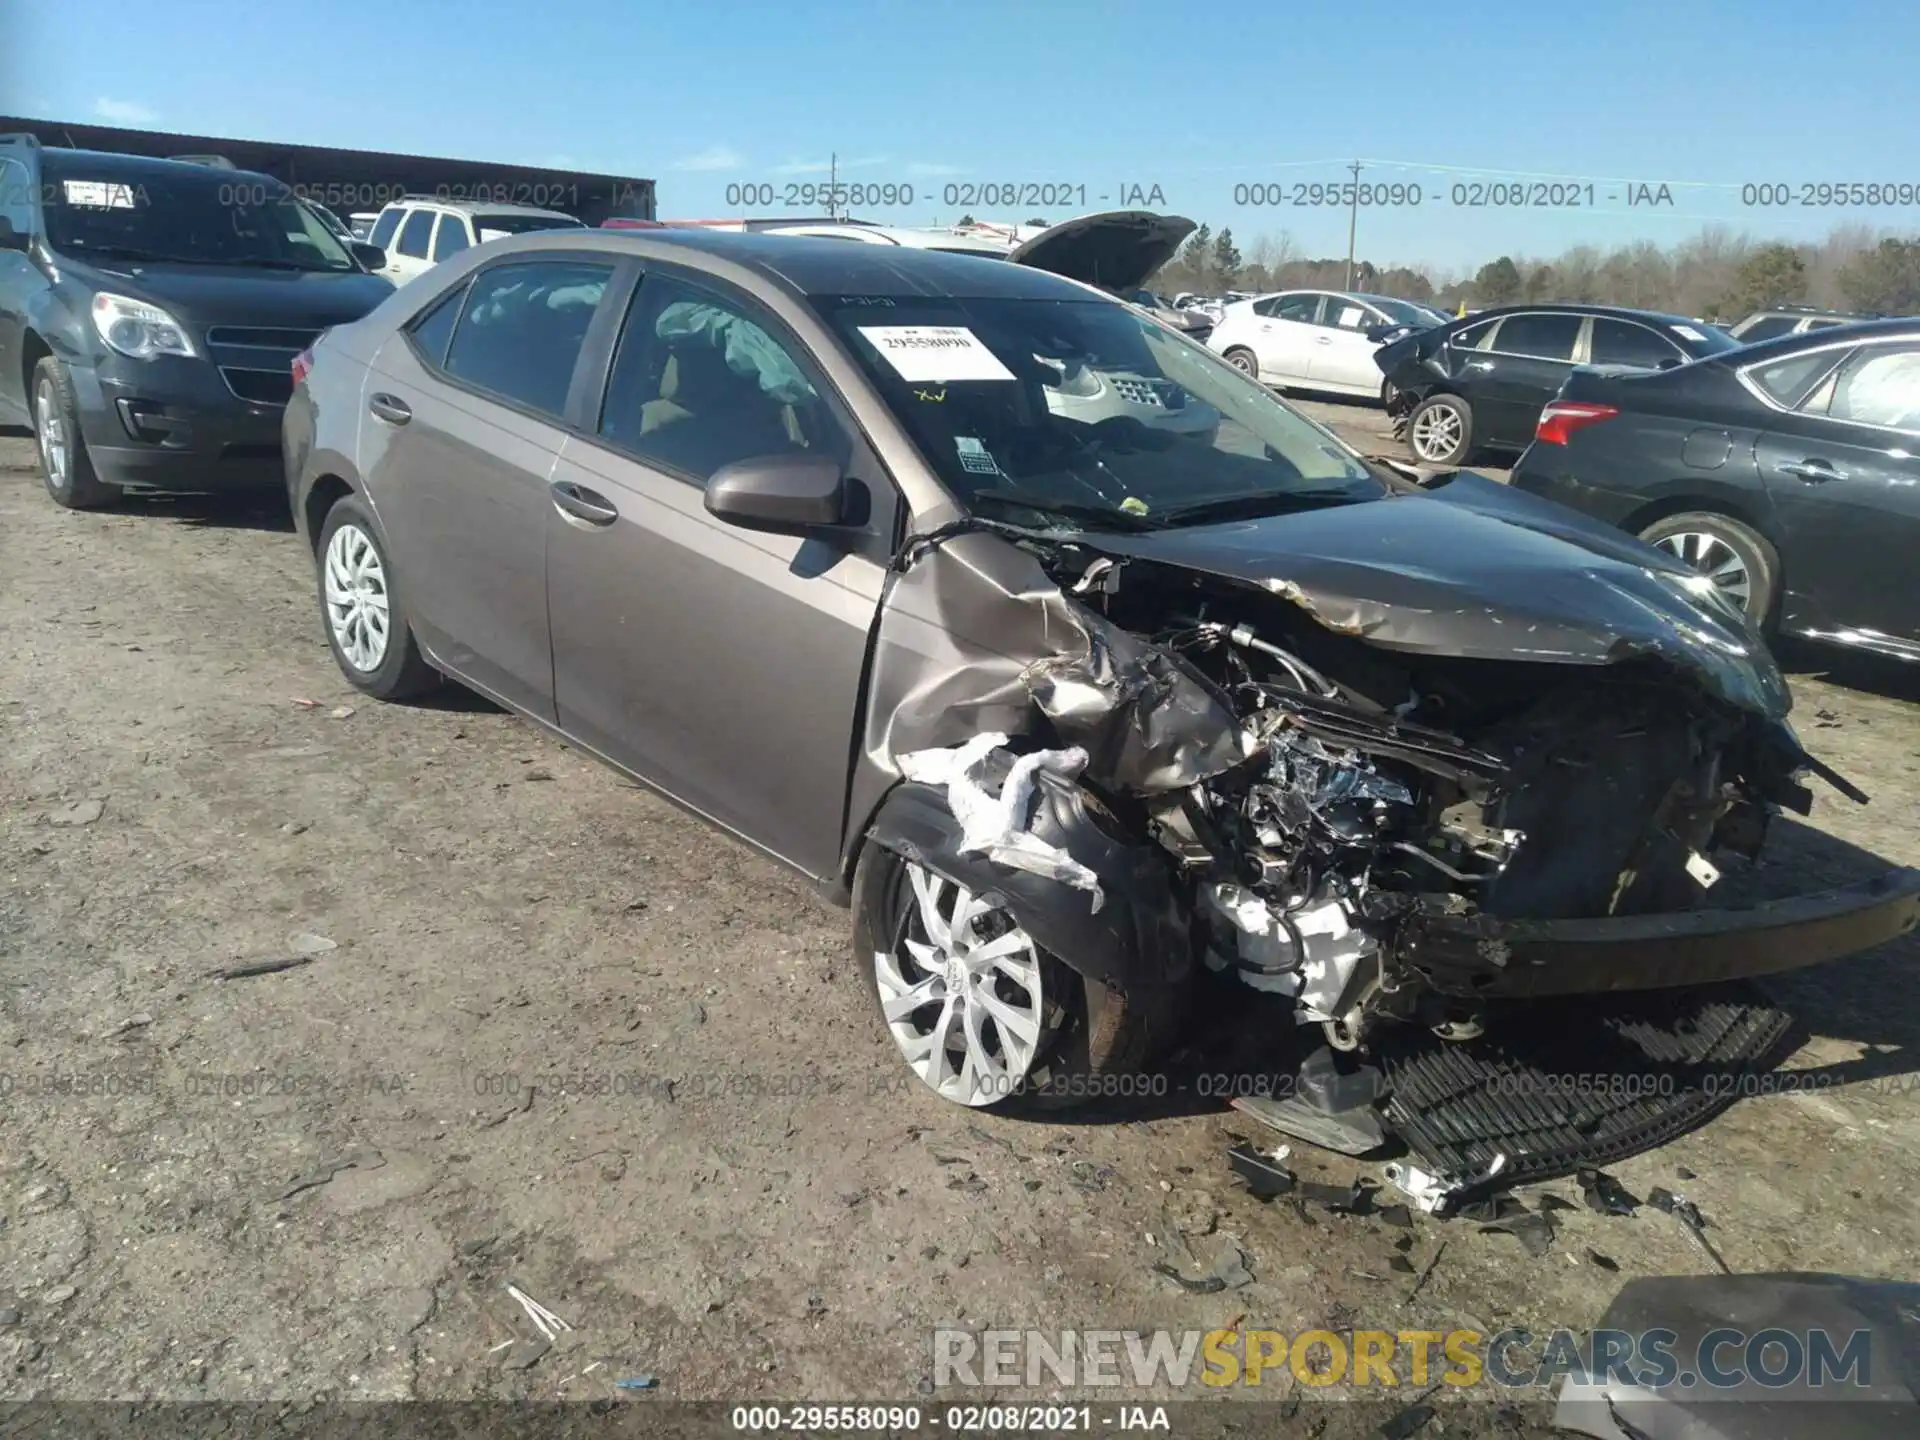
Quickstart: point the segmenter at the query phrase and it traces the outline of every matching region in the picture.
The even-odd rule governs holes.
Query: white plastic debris
[[[560,1332],[574,1330],[572,1326],[556,1314],[543,1306],[512,1284],[506,1284],[505,1289],[521,1306],[537,1329],[547,1341],[552,1342]]]
[[[945,787],[949,806],[961,827],[960,854],[984,854],[995,862],[1050,878],[1091,893],[1093,912],[1099,911],[1105,899],[1097,876],[1063,850],[1044,841],[1024,827],[1039,772],[1045,772],[1069,779],[1076,777],[1089,761],[1086,752],[1078,747],[1030,753],[1016,758],[998,796],[991,794],[974,775],[989,757],[1008,743],[1007,734],[987,731],[956,747],[912,752],[896,757],[902,774],[909,780]]]

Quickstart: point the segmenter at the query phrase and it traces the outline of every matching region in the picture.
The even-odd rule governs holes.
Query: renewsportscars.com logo
[[[1539,1336],[1517,1327],[1488,1335],[1476,1330],[1306,1330],[1238,1329],[1201,1332],[1090,1330],[937,1330],[932,1338],[934,1386],[1137,1388],[1143,1390],[1295,1383],[1321,1389],[1344,1386],[1358,1389],[1498,1386],[1510,1389],[1548,1388],[1564,1378],[1597,1384],[1612,1380],[1652,1388],[1800,1387],[1856,1395],[1871,1386],[1871,1332],[1770,1327],[1749,1332],[1729,1327],[1708,1331],[1695,1346],[1682,1347],[1677,1333],[1669,1329],[1576,1331],[1558,1328]]]

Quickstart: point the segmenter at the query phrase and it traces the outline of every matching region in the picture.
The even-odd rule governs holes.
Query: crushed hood
[[[1666,661],[1730,704],[1777,718],[1791,706],[1784,680],[1760,637],[1742,620],[1698,594],[1699,576],[1676,559],[1575,513],[1469,472],[1459,472],[1430,489],[1373,501],[1223,524],[1086,538],[1106,552],[1178,566],[1257,586],[1301,606],[1325,627],[1391,650],[1479,659],[1599,665],[1653,655]]]
[[[1151,276],[1169,262],[1197,225],[1191,219],[1148,211],[1112,211],[1081,217],[1054,225],[1013,248],[1007,259],[1110,291],[1129,291],[1142,287]]]

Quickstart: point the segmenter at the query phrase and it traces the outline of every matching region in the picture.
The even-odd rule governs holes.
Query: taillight
[[[1616,417],[1620,413],[1616,407],[1582,402],[1554,401],[1544,407],[1538,420],[1535,442],[1565,446],[1573,432],[1592,424]]]
[[[308,346],[291,360],[291,371],[293,384],[297,387],[306,379],[312,368],[313,362],[313,348]]]

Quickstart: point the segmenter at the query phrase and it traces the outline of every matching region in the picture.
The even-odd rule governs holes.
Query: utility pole
[[[1353,177],[1353,187],[1350,197],[1349,247],[1347,259],[1345,289],[1351,291],[1354,283],[1355,239],[1357,225],[1358,185],[1362,164],[1357,159],[1348,166]]]
[[[828,213],[829,219],[838,220],[837,210],[837,152],[832,152],[830,156],[830,174],[828,204]]]

